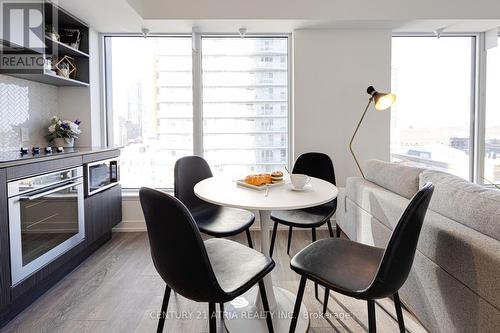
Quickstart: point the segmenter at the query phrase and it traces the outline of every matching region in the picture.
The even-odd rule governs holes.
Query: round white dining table
[[[323,204],[335,199],[338,193],[337,188],[329,182],[316,178],[311,177],[310,187],[303,191],[294,191],[288,182],[282,185],[270,187],[267,194],[265,190],[260,191],[242,186],[231,180],[222,178],[212,177],[195,184],[194,193],[201,199],[216,205],[258,211],[260,219],[261,252],[269,257],[270,241],[270,215],[272,210],[287,210],[307,208]],[[263,307],[257,287],[253,287],[245,294],[226,304],[225,311],[225,324],[228,332],[249,333],[267,332],[265,317],[259,314],[263,314]],[[266,292],[272,317],[274,332],[288,332],[293,312],[296,294],[272,284],[271,272],[264,279]],[[302,302],[295,332],[306,332],[309,325],[309,313]]]

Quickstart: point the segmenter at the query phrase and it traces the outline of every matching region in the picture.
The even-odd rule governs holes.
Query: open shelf
[[[89,85],[89,29],[88,25],[83,22],[73,15],[48,0],[45,0],[40,3],[43,14],[43,23],[38,28],[37,35],[44,36],[45,47],[40,50],[33,50],[26,46],[13,45],[6,40],[0,40],[0,51],[6,54],[11,54],[14,56],[25,55],[33,55],[39,58],[48,59],[53,59],[53,66],[58,59],[66,56],[73,58],[77,69],[75,79],[62,77],[44,69],[40,65],[30,71],[22,68],[8,68],[0,69],[0,74],[3,74],[19,78],[57,86],[66,86],[85,87]],[[55,32],[61,33],[66,29],[78,29],[80,32],[80,42],[79,49],[73,48],[66,44],[51,38],[45,34],[45,26],[51,26]]]
[[[88,83],[69,78],[67,78],[54,74],[50,72],[45,72],[43,73],[23,74],[11,73],[7,74],[7,75],[19,78],[38,82],[58,86],[67,86],[84,87],[88,87],[89,85]]]
[[[54,40],[47,36],[45,36],[45,41],[47,48],[47,54],[52,54],[56,53],[62,55],[67,55],[73,57],[84,57],[88,58],[89,56],[88,54],[74,48],[70,47],[70,46],[58,41]]]

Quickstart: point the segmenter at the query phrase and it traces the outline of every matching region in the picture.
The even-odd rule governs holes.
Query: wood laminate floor
[[[70,333],[75,332],[155,332],[157,324],[156,314],[160,309],[165,285],[155,270],[150,257],[149,246],[146,233],[115,233],[110,241],[8,324],[0,332],[45,332],[49,333],[58,332]],[[327,316],[321,316],[323,303],[314,298],[313,283],[308,282],[304,296],[304,301],[311,316],[309,332],[323,333],[328,332],[367,332],[367,317],[366,302],[353,299],[331,292]],[[196,319],[208,311],[208,304],[192,302],[176,294],[171,295],[168,311],[171,318],[167,319],[164,332],[186,333],[191,332],[208,332],[208,322],[204,319]],[[310,243],[311,235],[309,231],[294,230],[290,257],[286,253],[287,231],[278,231],[274,256],[277,265],[272,273],[274,284],[297,293],[299,278],[289,267],[289,261],[291,256]],[[384,299],[377,303],[376,310],[378,332],[399,332],[391,299]],[[417,323],[412,315],[405,311],[406,331],[413,333],[427,332]],[[258,233],[252,232],[254,242],[258,248],[260,243]],[[242,235],[234,238],[246,245],[246,238]],[[328,232],[320,231],[317,238],[328,237]],[[224,332],[223,326],[219,321],[218,326],[219,332]],[[331,258],[333,264],[341,258]],[[193,314],[194,318],[187,318],[188,314]],[[321,287],[320,295],[324,294]]]

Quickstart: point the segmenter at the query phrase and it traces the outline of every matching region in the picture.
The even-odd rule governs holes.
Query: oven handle
[[[63,186],[58,187],[47,191],[29,196],[23,196],[19,197],[19,200],[27,200],[29,201],[37,199],[50,194],[53,193],[72,187],[77,186],[83,184],[83,180],[78,182],[72,182]]]

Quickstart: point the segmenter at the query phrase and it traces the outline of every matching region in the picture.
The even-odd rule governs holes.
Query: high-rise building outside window
[[[191,36],[179,37],[105,36],[108,127],[110,143],[123,147],[121,158],[121,181],[124,188],[138,188],[142,186],[161,188],[173,188],[173,168],[178,158],[197,152],[206,158],[215,174],[234,178],[243,177],[249,173],[266,172],[284,168],[289,159],[288,116],[288,37],[250,37],[246,38],[214,37],[202,37],[200,66],[193,66],[193,45]],[[203,103],[200,110],[196,110],[193,101],[195,91],[194,86],[198,86]],[[199,75],[193,75],[196,68],[201,68]],[[193,77],[199,78],[199,82],[193,82]]]
[[[278,61],[282,57],[287,57],[288,51],[287,38],[250,38],[204,37],[202,42],[203,94],[203,133],[204,155],[211,165],[215,173],[234,178],[251,173],[270,172],[284,167],[288,162],[288,63]]]

